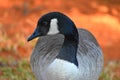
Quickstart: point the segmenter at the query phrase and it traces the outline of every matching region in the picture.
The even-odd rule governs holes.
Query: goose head
[[[35,38],[40,36],[53,35],[58,34],[62,34],[66,37],[71,38],[68,36],[72,36],[75,37],[78,33],[77,34],[77,30],[75,26],[75,25],[72,20],[63,14],[59,12],[52,12],[48,13],[42,16],[38,21],[37,26],[35,30],[32,35],[28,38],[28,42],[29,41]]]

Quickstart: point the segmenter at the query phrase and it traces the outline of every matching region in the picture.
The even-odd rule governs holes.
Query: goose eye
[[[45,21],[41,23],[45,26],[49,24],[47,23],[49,22]]]

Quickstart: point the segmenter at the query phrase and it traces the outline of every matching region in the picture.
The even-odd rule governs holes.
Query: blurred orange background
[[[120,60],[120,0],[89,0],[91,1],[85,0],[18,0],[1,0],[0,3],[0,57],[8,58],[9,56],[13,56],[17,59],[25,58],[29,58],[36,41],[36,40],[33,41],[29,43],[27,42],[27,38],[34,30],[36,26],[37,22],[37,21],[41,16],[42,15],[48,12],[54,11],[58,11],[63,13],[70,17],[75,23],[78,28],[84,28],[88,30],[93,33],[96,38],[101,46],[103,50],[105,61],[114,60]]]

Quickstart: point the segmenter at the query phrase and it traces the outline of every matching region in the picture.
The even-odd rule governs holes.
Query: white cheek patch
[[[53,19],[51,19],[50,26],[48,33],[47,32],[48,35],[55,34],[59,33],[58,27],[57,22],[58,24],[58,20],[55,18]]]

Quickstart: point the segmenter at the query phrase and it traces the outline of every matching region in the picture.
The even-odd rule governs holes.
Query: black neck
[[[68,61],[75,64],[77,67],[78,65],[78,64],[76,56],[78,45],[78,33],[76,30],[76,33],[72,35],[65,35],[65,39],[62,47],[58,56],[56,57],[67,61]]]

